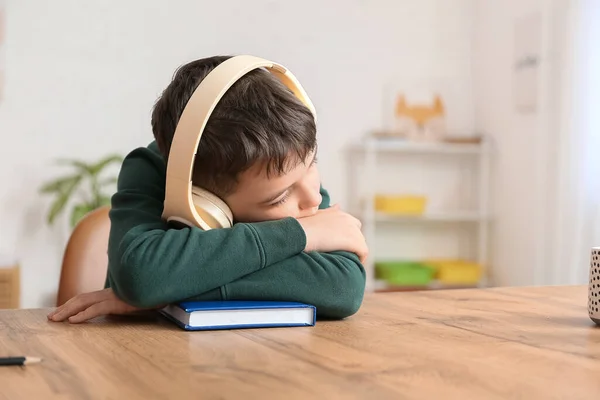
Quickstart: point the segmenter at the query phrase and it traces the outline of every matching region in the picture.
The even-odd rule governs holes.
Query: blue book
[[[316,306],[295,302],[257,301],[187,301],[166,306],[160,312],[185,330],[220,330],[257,328],[314,326],[316,322]]]

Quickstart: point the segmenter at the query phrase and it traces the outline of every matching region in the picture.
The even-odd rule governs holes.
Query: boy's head
[[[218,196],[228,204],[236,221],[250,222],[313,215],[321,202],[319,173],[316,167],[316,129],[314,117],[308,108],[286,87],[267,71],[260,69],[246,74],[231,87],[216,106],[204,130],[197,153],[192,176],[193,184],[210,191]],[[177,124],[187,102],[201,81],[217,66],[230,57],[221,56],[196,60],[179,68],[170,83],[156,103],[152,115],[152,126],[155,139],[162,154],[167,160]]]

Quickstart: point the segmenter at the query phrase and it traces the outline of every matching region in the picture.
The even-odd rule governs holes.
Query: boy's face
[[[320,178],[316,163],[316,153],[310,153],[305,161],[299,163],[287,172],[279,176],[268,177],[264,166],[257,165],[242,173],[239,177],[237,186],[235,191],[224,199],[229,206],[236,222],[257,222],[281,219],[288,217],[300,218],[316,214],[322,199],[320,193]]]

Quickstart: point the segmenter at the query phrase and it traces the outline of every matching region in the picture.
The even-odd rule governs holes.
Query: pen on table
[[[20,357],[0,357],[0,366],[10,366],[12,365],[23,366],[31,364],[35,364],[41,362],[42,360],[41,358],[33,357],[26,357],[22,356]]]

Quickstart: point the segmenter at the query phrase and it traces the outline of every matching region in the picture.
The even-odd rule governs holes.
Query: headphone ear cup
[[[193,186],[192,189],[192,198],[196,211],[204,222],[212,229],[225,228],[230,228],[233,224],[233,218],[232,213],[226,203],[217,196],[210,192],[199,187]]]

